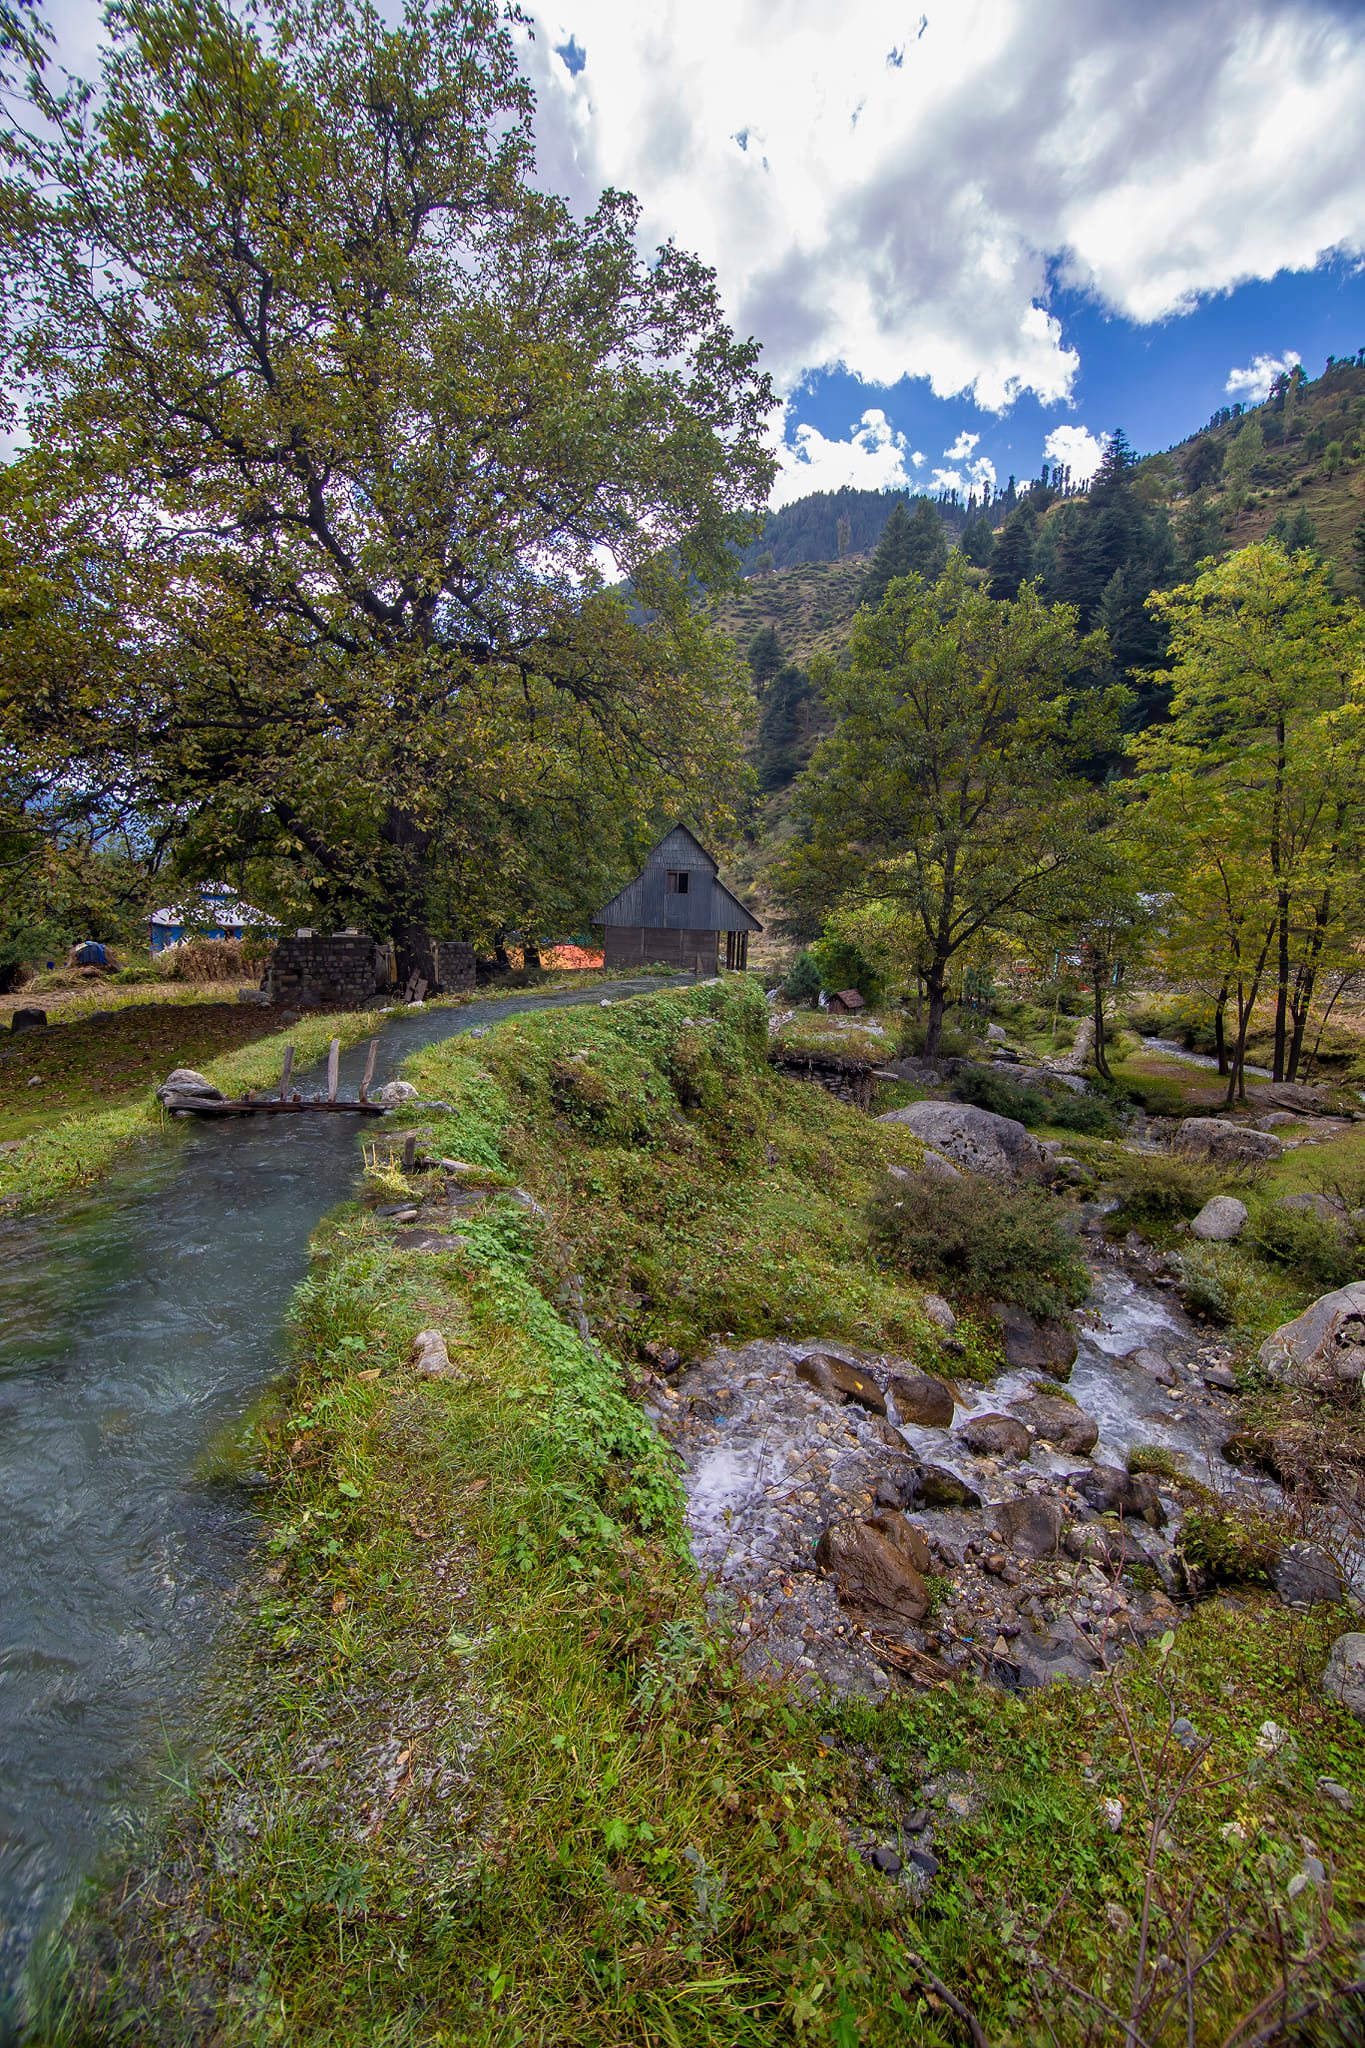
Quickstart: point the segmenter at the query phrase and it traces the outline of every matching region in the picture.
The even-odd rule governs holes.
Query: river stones
[[[19,1034],[46,1029],[48,1024],[47,1011],[35,1006],[21,1006],[14,1011],[11,1021],[10,1029],[12,1034]]]
[[[388,1082],[373,1094],[372,1100],[386,1109],[417,1100],[419,1091],[412,1083],[396,1079]]]
[[[1062,1511],[1055,1501],[1036,1495],[1026,1495],[1003,1503],[993,1510],[992,1520],[1001,1537],[1019,1554],[1037,1559],[1055,1555],[1059,1549],[1063,1524]]]
[[[1009,1462],[1018,1462],[1028,1458],[1032,1448],[1032,1439],[1023,1423],[1013,1416],[995,1413],[971,1415],[957,1432],[957,1438],[975,1455],[1001,1458]]]
[[[1059,1380],[1069,1378],[1079,1351],[1075,1330],[1061,1321],[1035,1318],[1014,1304],[997,1302],[991,1305],[991,1315],[1001,1336],[1007,1365],[1012,1369],[1026,1371]]]
[[[1184,1119],[1179,1125],[1173,1140],[1174,1150],[1215,1165],[1255,1164],[1279,1158],[1283,1151],[1282,1141],[1272,1133],[1259,1131],[1223,1118],[1203,1117]]]
[[[1323,1690],[1342,1704],[1358,1721],[1365,1723],[1365,1632],[1351,1632],[1341,1636],[1334,1642],[1322,1680]]]
[[[1190,1234],[1201,1241],[1220,1243],[1233,1241],[1241,1234],[1248,1220],[1247,1206],[1233,1195],[1221,1194],[1213,1197],[1207,1202],[1190,1223]]]
[[[1010,1412],[1019,1418],[1035,1436],[1061,1450],[1076,1454],[1085,1454],[1096,1445],[1099,1434],[1098,1424],[1072,1401],[1057,1395],[1041,1395],[1010,1402]]]
[[[982,1507],[981,1495],[961,1477],[947,1468],[931,1463],[919,1468],[914,1483],[913,1498],[916,1504],[929,1509],[951,1509],[973,1510]]]
[[[1178,1384],[1179,1376],[1174,1367],[1161,1353],[1149,1346],[1140,1346],[1122,1356],[1122,1363],[1135,1366],[1161,1385],[1169,1388]]]
[[[899,1123],[958,1166],[1003,1180],[1030,1179],[1043,1179],[1049,1162],[1041,1144],[1017,1121],[971,1105],[949,1102],[922,1101],[888,1112],[881,1120]]]
[[[1132,1474],[1116,1466],[1097,1465],[1066,1475],[1066,1482],[1091,1508],[1100,1513],[1140,1518],[1154,1528],[1163,1528],[1167,1518],[1155,1477],[1149,1473]]]
[[[875,1622],[902,1624],[920,1622],[929,1611],[930,1597],[924,1577],[931,1563],[928,1544],[921,1531],[899,1511],[887,1510],[861,1521],[847,1520],[833,1523],[823,1532],[816,1550],[816,1562],[834,1578],[841,1602]]]
[[[957,1317],[950,1304],[939,1294],[931,1292],[922,1296],[920,1306],[924,1315],[947,1337],[955,1336],[957,1328]]]
[[[945,1429],[951,1426],[954,1413],[954,1400],[949,1387],[936,1376],[924,1373],[894,1375],[887,1381],[887,1392],[894,1404],[896,1418],[902,1424]]]
[[[886,1399],[873,1378],[865,1370],[831,1354],[814,1351],[795,1362],[795,1374],[832,1402],[842,1404],[851,1401],[877,1416],[886,1416]]]
[[[175,1097],[222,1101],[223,1093],[206,1076],[196,1070],[181,1067],[173,1070],[156,1091],[157,1098],[164,1104]]]

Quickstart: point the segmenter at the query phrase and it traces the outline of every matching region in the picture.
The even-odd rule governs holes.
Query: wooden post
[[[289,1099],[289,1092],[295,1049],[291,1042],[285,1049],[284,1053],[279,1098],[282,1103]]]
[[[417,1134],[413,1133],[407,1136],[404,1143],[402,1155],[402,1167],[404,1172],[411,1172],[415,1165],[418,1139]]]
[[[369,1043],[365,1068],[359,1091],[359,1099],[363,1104],[368,1098],[367,1092],[373,1077],[379,1040],[376,1036]]]
[[[334,1102],[337,1094],[340,1046],[339,1038],[334,1038],[329,1046],[327,1077],[327,1101]]]

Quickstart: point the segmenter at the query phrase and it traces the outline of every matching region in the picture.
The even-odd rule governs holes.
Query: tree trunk
[[[927,1017],[924,1046],[925,1056],[932,1058],[938,1055],[947,1000],[946,979],[946,962],[935,960],[927,976]]]
[[[1229,994],[1229,984],[1224,982],[1216,1002],[1214,1021],[1215,1048],[1217,1060],[1217,1071],[1221,1077],[1226,1077],[1228,1070],[1228,1059],[1226,1041],[1226,1010]]]
[[[1105,1030],[1104,991],[1102,976],[1097,970],[1093,976],[1093,1018],[1094,1028],[1093,1057],[1097,1073],[1103,1080],[1113,1080],[1107,1057]]]
[[[1277,962],[1274,1045],[1272,1064],[1272,1077],[1277,1082],[1285,1079],[1285,1068],[1290,975],[1289,929],[1289,901],[1287,892],[1280,890],[1277,900]]]

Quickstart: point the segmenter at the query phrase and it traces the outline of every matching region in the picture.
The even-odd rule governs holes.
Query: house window
[[[672,895],[684,895],[689,893],[690,877],[689,871],[666,871],[666,893]]]

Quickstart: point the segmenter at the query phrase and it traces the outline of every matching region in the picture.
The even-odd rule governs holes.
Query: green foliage
[[[1307,1210],[1290,1210],[1273,1201],[1255,1205],[1244,1240],[1269,1260],[1322,1291],[1336,1289],[1365,1276],[1365,1248],[1355,1227],[1344,1217],[1336,1221]]]
[[[940,1284],[975,1304],[1001,1298],[1041,1317],[1061,1317],[1086,1298],[1090,1278],[1073,1240],[1057,1219],[1054,1205],[1040,1194],[1007,1192],[980,1178],[949,1181],[920,1174],[913,1179],[886,1181],[868,1211],[872,1242],[883,1262],[920,1280]]]
[[[1226,1179],[1211,1167],[1165,1152],[1123,1154],[1107,1171],[1107,1181],[1121,1199],[1121,1221],[1134,1225],[1167,1225],[1194,1217],[1212,1196],[1226,1190]]]
[[[1229,1506],[1214,1504],[1186,1508],[1176,1541],[1177,1553],[1187,1573],[1201,1586],[1264,1583],[1284,1541],[1284,1531],[1276,1519],[1244,1503]]]
[[[797,955],[783,982],[783,993],[791,1001],[803,1004],[813,1004],[817,1001],[823,986],[820,970],[810,950],[806,948]]]
[[[858,944],[836,933],[828,933],[810,947],[809,952],[820,974],[823,990],[833,993],[852,988],[862,995],[869,1007],[877,1007],[884,999],[887,988],[886,971]]]
[[[1153,1117],[1171,1117],[1180,1115],[1185,1105],[1185,1095],[1182,1083],[1167,1076],[1142,1074],[1131,1072],[1122,1073],[1118,1084],[1125,1097]]]
[[[1096,1094],[1079,1095],[1067,1089],[1050,1090],[1017,1081],[992,1067],[973,1066],[960,1070],[954,1078],[952,1093],[959,1099],[999,1115],[1012,1118],[1029,1126],[1052,1126],[1094,1136],[1111,1137],[1118,1133],[1118,1121],[1111,1103]]]

